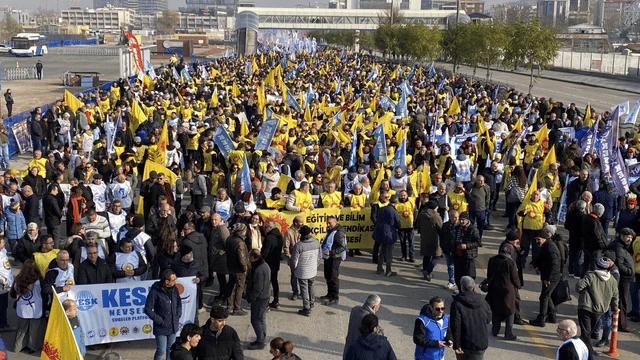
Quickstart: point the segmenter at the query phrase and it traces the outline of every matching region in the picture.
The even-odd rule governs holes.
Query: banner
[[[256,141],[255,148],[257,150],[267,150],[270,146],[272,140],[277,130],[278,122],[280,122],[276,119],[270,119],[265,121],[264,121],[262,125]]]
[[[625,123],[635,123],[637,119],[639,111],[640,111],[640,98],[635,104],[633,108],[630,111],[628,115],[625,120]]]
[[[151,287],[157,280],[135,282],[72,286],[67,298],[76,300],[78,310],[78,319],[85,335],[85,345],[91,345],[137,340],[153,339],[153,323],[144,312],[145,303]],[[182,314],[179,331],[184,324],[192,323],[196,316],[197,298],[196,284],[192,282],[193,277],[178,278],[176,285],[182,301]]]
[[[229,135],[226,131],[223,126],[218,126],[213,138],[214,143],[216,144],[225,158],[227,157],[230,151],[235,150],[235,147],[233,141]]]
[[[596,137],[600,139],[600,148],[601,166],[602,172],[606,174],[610,173],[613,151],[615,147],[617,138],[618,126],[619,107],[616,107],[614,111],[609,115],[605,129]]]
[[[619,196],[623,196],[629,192],[629,181],[627,172],[623,157],[621,152],[619,148],[615,147],[614,149],[614,153],[612,157],[611,170],[612,180],[615,187],[615,193]]]
[[[29,126],[26,119],[11,126],[12,131],[14,135],[20,154],[24,154],[24,153],[32,148],[31,133]]]
[[[128,44],[132,53],[133,61],[134,59],[134,64],[137,70],[136,73],[143,72],[144,74],[144,68],[143,64],[141,51],[140,46],[136,38],[131,31],[127,31]]]
[[[345,208],[341,209],[333,208],[321,208],[319,209],[309,210],[302,212],[297,212],[270,210],[258,210],[258,212],[263,219],[263,222],[273,221],[283,234],[288,229],[289,225],[293,223],[293,219],[299,215],[303,216],[304,224],[310,227],[312,231],[312,236],[322,241],[327,233],[326,224],[328,216],[336,216],[340,225],[344,227],[346,234],[349,249],[372,249],[374,242],[372,236],[374,225],[370,218],[370,208],[354,209],[356,208]]]

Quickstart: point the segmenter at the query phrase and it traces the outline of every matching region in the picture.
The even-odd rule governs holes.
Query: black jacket
[[[582,224],[585,214],[577,209],[572,210],[567,212],[566,219],[564,224],[565,228],[569,231],[569,240],[568,242],[571,249],[578,250],[582,250],[584,247],[582,236]]]
[[[584,216],[581,229],[584,248],[586,250],[596,251],[605,249],[607,244],[607,236],[598,217],[595,217],[591,214]]]
[[[191,351],[188,350],[183,347],[181,343],[181,339],[178,338],[171,348],[170,357],[171,360],[193,360],[194,358]]]
[[[455,239],[454,230],[455,224],[450,221],[446,221],[443,225],[439,235],[440,243],[440,247],[443,253],[451,255],[455,252]]]
[[[179,329],[180,322],[179,322],[182,312],[182,303],[180,295],[176,286],[169,289],[164,288],[160,281],[156,281],[151,287],[145,305],[145,313],[153,322],[153,335],[166,335],[175,334]]]
[[[271,271],[268,265],[262,258],[252,263],[251,271],[249,276],[246,294],[247,294],[247,301],[252,302],[258,300],[268,300],[270,296],[270,277]]]
[[[415,322],[413,334],[413,343],[418,346],[423,346],[429,348],[436,348],[440,346],[437,340],[425,340],[426,330],[424,324],[420,319],[416,319]],[[431,312],[432,311],[428,303],[421,308],[420,315],[423,315],[435,320]],[[447,342],[452,340],[451,331],[447,331],[445,337],[444,341]]]
[[[542,244],[538,256],[530,263],[539,270],[541,281],[556,281],[560,279],[562,274],[561,271],[561,257],[559,249],[553,241],[549,239]]]
[[[588,179],[583,183],[579,178],[570,182],[566,189],[567,193],[567,204],[571,204],[575,201],[580,199],[580,197],[584,191],[589,191],[594,194],[595,188],[593,182]]]
[[[43,209],[47,209],[44,212],[45,216],[44,221],[45,219],[45,224],[48,228],[51,227],[57,226],[61,224],[61,220],[62,214],[57,198],[53,195],[49,193],[44,197],[43,202]]]
[[[40,119],[40,121],[35,121],[35,120],[31,122],[31,135],[32,139],[42,139],[44,134],[43,123]]]
[[[207,241],[203,235],[197,231],[193,231],[187,235],[183,238],[181,244],[185,244],[190,246],[193,250],[194,260],[199,262],[201,264],[203,273],[209,275],[208,254],[208,245]]]
[[[633,251],[630,244],[628,247],[620,238],[618,238],[610,244],[608,248],[614,252],[616,257],[615,260],[615,264],[618,268],[620,274],[620,278],[619,282],[624,282],[631,283],[635,281],[635,277],[634,260],[632,255]],[[620,296],[624,296],[621,293]]]
[[[218,336],[210,329],[211,320],[208,320],[202,328],[202,338],[196,350],[196,360],[245,360],[241,343],[238,335],[235,329],[228,325],[224,326]]]
[[[386,337],[375,333],[372,333],[366,336],[361,335],[358,339],[348,350],[344,359],[347,360],[397,360],[396,356],[389,342]]]
[[[453,344],[453,348],[472,351],[477,350],[486,350],[488,347],[488,329],[487,324],[491,323],[491,310],[488,304],[482,295],[471,291],[466,291],[454,296],[454,300],[451,305],[450,316],[450,330],[452,334]]]
[[[44,178],[40,175],[35,176],[29,172],[29,174],[24,177],[22,185],[23,189],[27,185],[31,186],[34,194],[38,196],[39,199],[42,199],[46,194],[46,182]]]
[[[453,256],[456,257],[463,258],[468,260],[477,258],[478,254],[478,248],[481,244],[481,239],[478,230],[474,224],[470,224],[464,228],[462,225],[456,225],[453,230],[453,234],[456,247],[453,252]],[[466,249],[458,249],[458,244],[466,244]],[[462,232],[459,236],[458,232]],[[459,238],[459,241],[455,240]]]
[[[179,258],[173,261],[171,265],[171,269],[175,272],[177,277],[189,277],[194,276],[200,279],[200,283],[202,283],[207,279],[207,274],[203,270],[202,264],[199,260],[194,260],[188,264],[184,262]]]
[[[281,256],[284,244],[284,240],[280,230],[276,227],[268,232],[265,236],[262,243],[261,254],[265,261],[269,266],[272,271],[279,271],[280,265]]]
[[[32,195],[24,198],[24,207],[23,214],[25,218],[26,223],[34,222],[40,226],[41,219],[39,212],[39,200],[36,195]]]
[[[579,360],[580,358],[572,342],[569,342],[565,344],[558,348],[558,357],[556,357],[560,360]],[[577,335],[574,339],[580,340],[581,341]]]
[[[77,285],[82,285],[112,283],[113,279],[111,272],[105,260],[99,257],[98,258],[96,264],[91,263],[91,262],[88,258],[80,264],[77,269],[76,282]]]
[[[39,236],[35,241],[31,241],[27,233],[22,238],[18,239],[16,247],[14,251],[14,258],[22,263],[29,259],[33,259],[33,254],[39,250],[41,246],[41,242]]]

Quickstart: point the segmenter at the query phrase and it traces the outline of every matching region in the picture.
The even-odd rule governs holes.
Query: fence
[[[564,51],[559,51],[553,63],[553,67],[575,70],[608,74],[629,76],[631,77],[640,78],[640,57],[631,55],[613,54],[607,54],[580,52]]]
[[[89,39],[85,40],[79,39],[75,39],[53,40],[49,40],[47,44],[48,48],[54,48],[67,46],[86,45],[97,45],[98,43],[98,39],[93,38],[95,39]]]
[[[49,50],[49,53],[59,55],[67,55],[90,56],[118,56],[119,54],[120,47],[104,47],[100,46],[96,47],[68,47],[64,47],[54,48],[53,50]]]
[[[4,68],[2,72],[2,79],[10,81],[11,80],[17,80],[36,79],[36,69],[34,65],[33,67],[13,68]]]

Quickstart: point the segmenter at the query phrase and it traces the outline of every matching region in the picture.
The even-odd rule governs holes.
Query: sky
[[[59,10],[74,6],[74,0],[33,0],[29,1],[19,0],[2,0],[2,6],[9,6],[15,9],[21,9],[34,10],[40,7],[47,8],[53,10]],[[320,4],[324,4],[328,3],[328,0],[306,0],[255,0],[256,6],[267,7],[292,7],[296,5],[313,5],[317,2]],[[169,7],[176,10],[180,7],[185,6],[185,0],[169,0]],[[485,7],[488,11],[491,5],[502,3],[510,2],[513,0],[485,0]],[[84,7],[92,7],[93,1],[91,0],[79,0],[79,6]]]

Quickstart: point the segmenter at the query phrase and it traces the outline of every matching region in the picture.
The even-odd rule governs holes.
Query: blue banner
[[[429,78],[434,78],[432,77],[436,76],[436,72],[433,61],[429,69],[429,75],[428,73]]]
[[[406,139],[403,139],[402,143],[400,145],[396,151],[394,158],[395,160],[395,167],[401,167],[403,171],[403,174],[406,174]]]
[[[352,143],[352,146],[350,150],[349,163],[349,168],[356,165],[357,160],[356,156],[358,140],[357,135],[357,131],[354,131]]]
[[[391,110],[395,110],[396,105],[390,97],[386,95],[385,95],[380,98],[379,97],[379,102],[382,107],[387,111]]]
[[[398,116],[403,117],[407,117],[408,115],[407,104],[406,93],[403,91],[399,101],[395,108],[395,115]]]
[[[185,82],[188,82],[192,80],[190,75],[188,71],[186,66],[182,69],[181,73],[182,77]]]
[[[227,157],[230,151],[234,150],[234,144],[230,136],[222,126],[218,126],[213,138],[214,143],[216,144],[225,158]]]
[[[376,142],[373,151],[373,155],[375,160],[381,162],[387,162],[387,151],[385,138],[384,133],[384,123],[378,125],[378,127],[373,131],[372,135],[376,138]]]
[[[287,92],[286,99],[286,103],[289,107],[293,108],[296,112],[302,112],[301,108],[296,99],[290,92]]]
[[[250,171],[247,160],[247,159],[245,154],[243,161],[243,167],[241,172],[240,187],[241,193],[246,192],[251,192],[251,184]]]
[[[629,191],[629,181],[627,172],[623,157],[621,152],[619,148],[615,148],[615,153],[612,158],[611,170],[612,180],[616,190],[615,191],[616,195],[621,196],[625,196]]]
[[[270,119],[265,121],[264,121],[261,127],[260,131],[256,140],[255,149],[258,150],[268,150],[277,129],[279,121],[276,119]]]
[[[625,123],[635,123],[637,119],[639,111],[640,111],[640,99],[639,99],[631,110],[627,116],[625,120]]]
[[[600,145],[601,168],[602,172],[606,174],[610,173],[611,168],[612,156],[614,156],[613,151],[616,145],[619,115],[619,107],[616,107],[614,111],[608,117],[606,126],[602,133],[597,136],[601,140]]]

